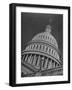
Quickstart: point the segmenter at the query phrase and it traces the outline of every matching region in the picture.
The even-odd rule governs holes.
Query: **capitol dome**
[[[60,59],[59,53],[58,44],[56,40],[52,34],[51,33],[51,26],[49,25],[47,25],[45,31],[45,32],[40,33],[33,37],[33,38],[28,44],[25,49],[24,51],[23,49],[22,56],[22,63],[26,65],[30,68],[34,70],[34,72],[41,71],[39,72],[47,70],[49,70],[47,71],[58,68],[59,67],[61,67],[61,63],[62,63]],[[25,71],[23,73],[27,74],[25,72]],[[36,73],[36,75],[40,75],[38,74]],[[32,73],[31,71],[30,73]]]
[[[54,46],[54,47],[58,48],[58,45],[56,40],[51,33],[51,26],[49,25],[47,25],[45,32],[40,33],[35,36],[32,40],[33,41],[38,41],[47,43]]]

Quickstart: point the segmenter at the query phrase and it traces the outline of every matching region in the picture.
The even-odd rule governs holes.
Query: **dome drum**
[[[29,45],[28,45],[25,50],[26,51],[37,51],[49,54],[59,60],[59,56],[57,51],[52,47],[48,45],[45,45],[41,43],[33,43]]]
[[[57,48],[58,48],[58,46],[57,42],[54,37],[50,34],[46,32],[42,32],[44,33],[41,33],[35,36],[32,40],[33,41],[43,41],[49,44],[49,43]]]

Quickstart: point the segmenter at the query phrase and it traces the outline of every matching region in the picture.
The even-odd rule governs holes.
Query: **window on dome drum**
[[[45,14],[35,13],[37,14],[33,13],[21,13],[21,51],[23,51],[22,55],[22,59],[26,64],[24,70],[24,71],[23,70],[23,68],[21,64],[22,70],[21,70],[23,78],[24,76],[24,72],[27,72],[25,71],[28,70],[30,74],[31,70],[32,70],[33,73],[36,73],[31,75],[35,76],[41,75],[40,76],[44,75],[48,76],[47,75],[51,76],[49,75],[53,76],[57,75],[57,72],[59,71],[55,71],[59,69],[60,71],[60,75],[63,75],[63,67],[64,66],[60,65],[62,67],[58,68],[59,64],[58,63],[62,64],[62,62],[61,58],[58,57],[60,56],[58,52],[59,50],[62,54],[63,52],[63,35],[62,37],[63,31],[63,15],[61,14],[62,15],[54,14]],[[51,18],[52,22],[50,24],[50,20]],[[41,73],[40,74],[36,74],[37,73]],[[26,44],[28,45],[23,45]],[[29,78],[29,73],[28,76]],[[44,73],[45,71],[45,75]],[[58,74],[59,76],[59,73]]]

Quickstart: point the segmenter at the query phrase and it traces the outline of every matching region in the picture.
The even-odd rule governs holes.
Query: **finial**
[[[48,25],[47,24],[46,29],[45,31],[49,33],[51,32],[51,27],[52,26]]]

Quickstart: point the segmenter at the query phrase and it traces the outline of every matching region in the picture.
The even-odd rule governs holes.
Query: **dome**
[[[53,46],[58,49],[58,45],[56,40],[52,34],[51,33],[51,26],[47,25],[45,32],[40,33],[35,36],[32,40],[33,41],[31,42],[36,41],[47,43]]]
[[[59,73],[62,68],[62,62],[60,58],[60,56],[58,50],[58,45],[56,40],[52,34],[51,33],[51,27],[52,26],[48,25],[47,24],[45,32],[40,33],[33,37],[33,39],[28,43],[26,47],[22,52],[21,56],[22,64],[22,69],[23,67],[22,72],[22,76],[23,74],[26,75],[32,75],[34,74],[36,76],[40,76],[44,74],[45,75],[50,75],[48,74],[52,75],[56,75],[59,74],[58,71]],[[53,73],[52,71],[53,69]]]
[[[35,36],[28,44],[24,51],[29,53],[29,51],[33,52],[37,53],[36,52],[40,54],[43,53],[41,54],[49,55],[53,57],[58,60],[59,60],[58,47],[57,41],[56,40],[51,33],[51,26],[47,25],[45,32],[40,33]]]

